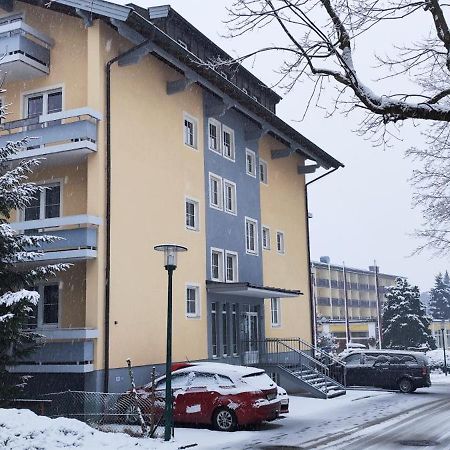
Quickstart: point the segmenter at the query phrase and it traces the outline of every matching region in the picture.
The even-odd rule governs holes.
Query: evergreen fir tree
[[[448,271],[446,270],[443,280],[444,284],[450,288],[450,277]]]
[[[383,310],[382,324],[383,334],[382,338],[383,348],[400,349],[417,348],[425,346],[434,349],[436,346],[429,327],[432,319],[426,315],[425,309],[421,303],[419,290],[417,286],[411,286],[405,279],[397,278],[395,285],[387,288],[386,297],[386,301]]]
[[[57,272],[66,268],[65,264],[42,266],[28,268],[21,263],[35,260],[40,254],[39,248],[42,243],[55,241],[56,237],[46,236],[31,236],[17,233],[7,224],[12,210],[21,210],[30,204],[31,201],[42,189],[33,183],[27,182],[28,175],[40,162],[34,159],[20,161],[13,166],[7,160],[17,152],[26,148],[29,139],[25,138],[17,142],[10,142],[4,147],[0,149],[0,402],[14,397],[18,395],[26,382],[27,377],[22,376],[9,372],[7,368],[17,364],[24,357],[36,350],[38,334],[25,329],[28,319],[33,315],[40,295],[31,288],[36,282],[54,276]],[[0,117],[5,117],[5,106],[0,108]]]
[[[435,284],[430,293],[429,309],[431,316],[435,319],[446,319],[450,318],[450,286],[445,283],[445,277],[443,278],[440,272],[435,279]],[[449,273],[446,273],[447,278]]]

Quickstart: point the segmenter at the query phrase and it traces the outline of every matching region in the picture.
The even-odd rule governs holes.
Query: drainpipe
[[[110,299],[111,245],[111,66],[123,57],[148,44],[150,40],[145,41],[131,48],[123,53],[118,55],[107,62],[105,67],[106,77],[106,251],[105,274],[105,293],[104,326],[104,367],[103,392],[109,392],[109,373],[110,319]]]
[[[316,348],[317,338],[315,331],[316,329],[316,319],[314,310],[312,284],[311,265],[310,242],[309,212],[308,201],[308,189],[309,185],[331,174],[340,168],[338,166],[322,175],[313,179],[305,184],[305,197],[306,219],[307,250],[307,260],[309,275],[309,290],[311,309],[310,307],[311,313],[312,311],[310,324],[311,328],[312,344]]]

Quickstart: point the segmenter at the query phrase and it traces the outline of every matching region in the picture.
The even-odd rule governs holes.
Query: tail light
[[[424,366],[422,368],[422,375],[425,376],[427,375],[427,368],[428,367]]]

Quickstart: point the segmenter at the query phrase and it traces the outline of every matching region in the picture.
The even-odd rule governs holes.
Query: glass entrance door
[[[258,315],[259,305],[248,305],[244,313],[244,318],[243,322],[244,330],[244,364],[255,364],[259,362],[259,324]]]

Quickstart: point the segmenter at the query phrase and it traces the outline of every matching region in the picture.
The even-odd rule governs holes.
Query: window
[[[258,243],[257,228],[257,221],[249,218],[245,218],[246,234],[246,249],[247,253],[252,254],[257,254],[258,252],[257,247]]]
[[[223,303],[222,308],[222,348],[223,356],[228,356],[228,305]]]
[[[215,281],[223,281],[224,278],[223,273],[223,250],[219,249],[211,249],[211,279]]]
[[[209,136],[209,149],[217,153],[221,154],[220,139],[220,123],[214,119],[210,118],[208,122]]]
[[[270,236],[270,230],[268,227],[264,226],[262,228],[262,243],[263,249],[268,250],[270,250],[271,245]]]
[[[252,177],[256,177],[256,156],[254,151],[247,149],[246,150],[246,173]]]
[[[217,357],[218,355],[218,336],[217,315],[217,303],[212,301],[211,306],[211,341],[212,357]]]
[[[197,120],[192,117],[185,114],[184,117],[184,143],[190,147],[195,148],[197,148]]]
[[[225,126],[223,126],[222,137],[223,135],[223,156],[228,159],[232,161],[235,161],[235,150],[234,135],[234,131],[229,128]]]
[[[280,299],[278,298],[272,298],[270,299],[271,305],[271,323],[272,327],[278,327],[281,325],[280,308]]]
[[[237,304],[233,304],[232,307],[232,314],[231,318],[232,324],[231,322],[232,328],[232,349],[233,355],[237,355],[238,353],[239,332],[238,323],[238,309]]]
[[[178,374],[172,374],[171,381],[171,385],[172,389],[182,389],[186,387],[191,377],[191,373],[180,373]],[[163,394],[165,394],[166,379],[164,378],[158,382],[155,388]]]
[[[224,206],[225,212],[236,215],[237,211],[236,204],[236,184],[228,180],[224,180],[223,182],[224,186]]]
[[[185,225],[187,229],[197,231],[199,228],[199,212],[198,214],[199,205],[197,201],[187,198],[185,201]]]
[[[31,290],[35,290],[39,293],[40,297],[38,304],[33,309],[30,313],[28,318],[27,325],[28,328],[57,327],[59,322],[59,284],[57,283],[41,285],[29,289]]]
[[[187,285],[186,288],[186,313],[187,317],[200,317],[199,302],[199,285],[193,286],[195,285]]]
[[[226,281],[229,282],[237,282],[238,280],[238,257],[237,253],[228,251],[225,252],[226,270]]]
[[[278,253],[284,254],[285,252],[285,248],[284,233],[279,231],[277,233],[277,249]]]
[[[260,159],[259,164],[259,170],[260,178],[260,182],[264,184],[268,184],[268,165],[266,161]]]
[[[209,184],[210,206],[216,209],[223,210],[223,205],[222,182],[222,178],[216,175],[210,173],[209,178]]]
[[[25,109],[27,118],[37,117],[44,114],[50,114],[60,112],[62,111],[62,89],[56,89],[50,91],[31,94],[25,97]]]
[[[23,212],[23,217],[24,221],[39,220],[50,218],[60,217],[61,213],[61,188],[60,183],[51,183],[53,184],[42,185],[43,190],[36,192],[34,197],[31,201],[28,206],[26,206]]]

